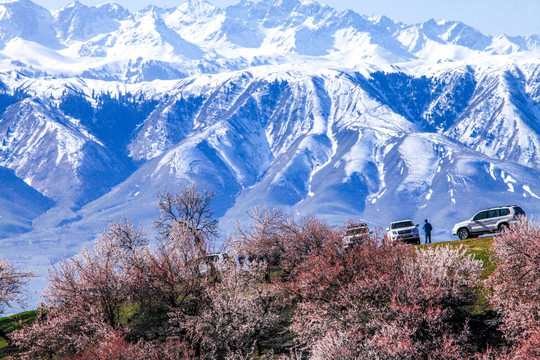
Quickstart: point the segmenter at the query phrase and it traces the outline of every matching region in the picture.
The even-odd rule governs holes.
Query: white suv
[[[388,239],[394,241],[399,240],[411,244],[420,244],[420,237],[418,229],[419,224],[415,224],[410,220],[391,221],[390,227],[386,229]]]
[[[372,233],[373,232],[369,231],[367,223],[361,222],[363,223],[358,223],[349,225],[346,230],[345,236],[343,238],[343,248],[346,249],[352,247],[361,243],[369,239]]]
[[[526,216],[525,212],[518,206],[512,205],[486,209],[478,212],[469,220],[458,223],[453,227],[452,234],[457,236],[462,240],[471,237],[493,232],[501,232],[508,229],[509,225],[516,222],[518,216]]]

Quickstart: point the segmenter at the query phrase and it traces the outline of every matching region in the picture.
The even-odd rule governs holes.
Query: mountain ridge
[[[262,63],[289,63],[297,59],[307,61],[321,56],[330,62],[355,63],[359,57],[365,62],[392,64],[420,59],[432,62],[465,59],[484,53],[491,55],[538,51],[540,42],[539,35],[522,37],[488,36],[461,22],[430,20],[424,23],[409,25],[382,17],[370,18],[351,11],[338,11],[327,5],[321,5],[315,2],[290,1],[258,2],[245,1],[223,8],[216,7],[205,1],[188,1],[175,8],[149,7],[133,14],[116,4],[110,3],[91,7],[75,2],[55,11],[50,12],[28,0],[15,0],[1,5],[0,25],[3,34],[4,56],[20,66],[31,66],[52,76],[66,75],[87,77],[92,73],[106,73],[105,79],[116,77],[119,81],[138,82],[142,78],[126,76],[127,69],[134,73],[134,63],[143,66],[138,57],[154,63],[167,74],[156,79],[182,78],[197,74],[241,70]],[[33,43],[49,47],[59,55],[54,60],[64,65],[61,72],[48,66],[45,58],[36,63],[35,54],[29,57],[10,51],[9,43],[14,39],[30,43],[24,45],[31,48]],[[18,69],[4,62],[3,67]],[[26,28],[23,23],[36,23]]]

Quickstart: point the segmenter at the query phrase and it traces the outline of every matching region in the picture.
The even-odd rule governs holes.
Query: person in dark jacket
[[[431,243],[431,233],[433,228],[431,224],[429,223],[428,219],[425,219],[425,224],[424,222],[423,228],[425,235],[425,244]]]

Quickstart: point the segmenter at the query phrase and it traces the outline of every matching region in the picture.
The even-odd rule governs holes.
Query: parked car
[[[453,228],[452,233],[453,235],[457,235],[461,240],[465,239],[483,234],[497,232],[501,232],[507,229],[511,224],[516,222],[519,216],[526,216],[526,215],[522,208],[516,205],[509,205],[482,210],[477,213],[469,220],[457,223]]]
[[[213,275],[216,271],[218,272],[224,269],[229,259],[228,254],[224,253],[211,253],[200,259],[199,271],[200,275]]]
[[[412,220],[405,220],[395,221],[391,222],[389,228],[386,229],[387,233],[387,238],[392,241],[401,241],[405,242],[409,244],[420,244],[420,237],[418,228],[419,224],[414,224]]]
[[[368,228],[368,224],[363,222],[354,224],[348,226],[346,230],[345,235],[343,238],[343,248],[346,249],[350,247],[354,246],[368,239],[371,233]]]

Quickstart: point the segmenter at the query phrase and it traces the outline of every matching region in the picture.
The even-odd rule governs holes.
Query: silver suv
[[[471,237],[493,232],[501,232],[508,229],[509,225],[516,222],[518,216],[526,216],[525,212],[518,206],[515,205],[505,206],[491,208],[480,211],[469,220],[458,223],[453,227],[452,234],[457,236],[462,240]]]
[[[390,227],[386,229],[387,233],[387,238],[393,241],[399,240],[411,244],[420,244],[420,237],[418,229],[418,224],[415,225],[412,220],[402,220],[391,222]]]
[[[361,223],[352,224],[347,227],[345,235],[343,239],[343,248],[346,249],[352,247],[361,243],[369,239],[372,232],[368,230],[368,224],[363,222]]]

